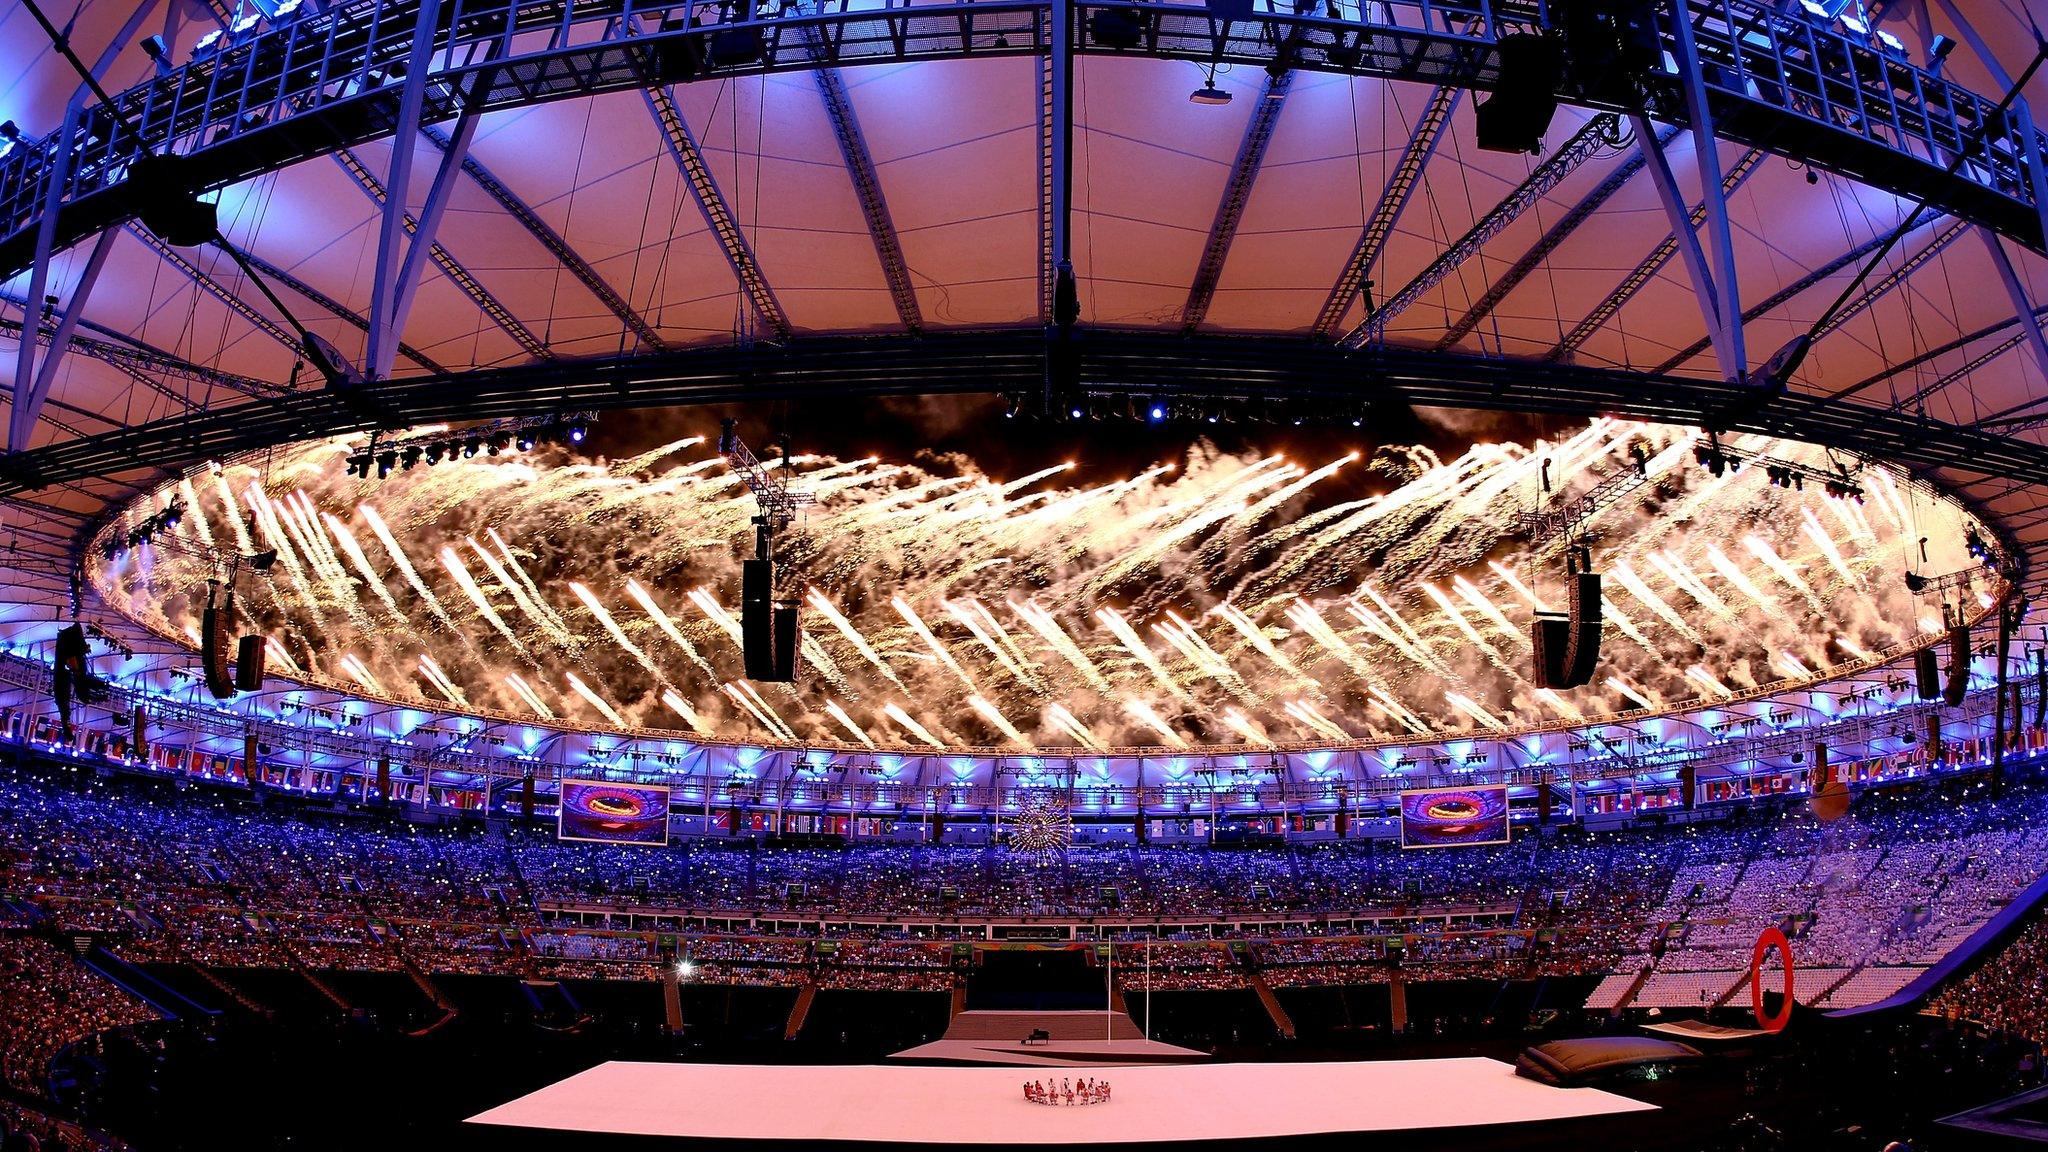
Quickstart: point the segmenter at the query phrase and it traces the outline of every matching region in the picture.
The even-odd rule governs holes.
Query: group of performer
[[[1076,1084],[1065,1078],[1055,1085],[1049,1078],[1046,1082],[1030,1081],[1023,1085],[1024,1097],[1031,1102],[1046,1105],[1089,1105],[1107,1102],[1110,1096],[1110,1086],[1107,1081],[1085,1078]]]

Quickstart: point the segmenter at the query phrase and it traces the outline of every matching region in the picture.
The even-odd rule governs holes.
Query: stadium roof
[[[829,362],[857,336],[914,357],[913,337],[1038,330],[1047,320],[1046,65],[1025,43],[963,56],[711,75],[650,96],[633,87],[482,112],[393,362],[398,380],[555,362],[554,381],[614,359],[755,342]],[[1719,380],[1722,372],[1666,211],[1627,119],[1596,141],[1593,109],[1561,107],[1537,156],[1483,151],[1474,145],[1475,91],[1304,67],[1278,73],[1237,61],[1213,77],[1234,99],[1221,107],[1188,101],[1209,73],[1200,61],[1141,52],[1079,55],[1073,112],[1073,254],[1084,330],[1274,338],[1303,350],[1359,332],[1371,292],[1388,346],[1492,357],[1484,367],[1446,358],[1445,376],[1556,362]],[[176,419],[261,404],[278,388],[317,389],[288,324],[220,249],[165,249],[137,224],[121,224],[106,243],[105,264],[26,444],[40,449],[138,427],[162,443]],[[1903,437],[1917,417],[2016,439],[2048,466],[2048,430],[1996,421],[2034,415],[2041,384],[1987,232],[1932,210],[1870,276],[1794,378],[1793,391],[1891,408]],[[1890,190],[1725,139],[1719,146],[1751,367],[1815,322],[1912,204]],[[298,319],[356,359],[364,352],[383,220],[374,186],[394,170],[389,133],[336,150],[330,143],[218,192],[221,231],[256,261]],[[1916,63],[1936,33],[1964,43],[1946,58],[1944,75],[1994,102],[2006,77],[2027,72],[2031,8],[1975,5],[1966,29],[1946,1],[1881,6],[1881,22]],[[114,47],[104,87],[128,92],[156,71],[134,40],[165,28],[178,66],[233,13],[176,0],[170,9],[136,8],[100,2],[52,12],[87,62]],[[0,56],[11,64],[0,107],[30,145],[61,127],[78,79],[21,4],[0,15]],[[98,465],[6,503],[0,524],[69,547],[78,523],[162,473]],[[2048,540],[2048,506],[2020,468],[1963,463],[1929,472],[1992,512],[2023,546]],[[1412,194],[1392,221],[1363,292],[1343,289],[1394,181],[1428,146]],[[423,209],[454,120],[411,140],[410,206]],[[46,292],[66,307],[95,250],[89,237],[55,255]],[[2003,243],[2026,301],[2048,300],[2048,261],[2012,240]],[[0,360],[12,367],[31,274],[13,261]],[[1700,202],[1691,134],[1671,127],[1668,154],[1686,204]]]

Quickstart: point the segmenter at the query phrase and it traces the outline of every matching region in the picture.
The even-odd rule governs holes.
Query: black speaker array
[[[175,247],[194,247],[208,243],[218,234],[216,205],[197,198],[197,180],[184,157],[170,154],[141,156],[129,165],[126,189],[133,210],[147,229],[168,245]]]
[[[1144,29],[1137,16],[1123,9],[1106,8],[1097,10],[1089,19],[1090,39],[1098,46],[1115,49],[1135,49],[1143,40]]]
[[[1915,651],[1914,662],[1917,698],[1922,701],[1929,701],[1937,698],[1943,693],[1938,657],[1932,646]]]
[[[750,559],[743,561],[742,611],[741,616],[744,663],[747,679],[761,682],[790,682],[795,681],[797,669],[798,615],[795,604],[777,604],[774,599],[774,561]]]
[[[1600,574],[1582,571],[1571,574],[1568,614],[1544,613],[1535,620],[1532,641],[1535,653],[1536,681],[1541,688],[1573,688],[1589,684],[1597,668],[1602,628],[1601,579]]]
[[[262,689],[266,671],[267,645],[263,636],[250,633],[239,638],[234,669],[234,686],[240,692],[256,692]]]
[[[1565,50],[1564,80],[1568,86],[1597,101],[1628,106],[1638,105],[1640,78],[1661,68],[1662,49],[1651,5],[1633,0],[1577,0],[1554,7]]]
[[[652,67],[655,81],[665,84],[686,82],[702,76],[707,70],[743,67],[760,61],[764,53],[765,41],[760,27],[746,27],[664,40],[653,50]]]
[[[229,633],[232,621],[232,595],[219,605],[210,604],[203,610],[201,628],[201,652],[205,684],[215,699],[231,699],[236,693],[236,680],[231,662]]]
[[[1541,150],[1542,138],[1555,114],[1558,88],[1563,78],[1564,57],[1560,41],[1541,34],[1511,33],[1500,38],[1498,43],[1499,75],[1493,93],[1475,107],[1477,145],[1480,149],[1514,153],[1535,153]]]
[[[1949,629],[1949,661],[1943,695],[1944,703],[1952,707],[1961,705],[1967,693],[1971,660],[1970,647],[1970,633],[1967,626],[1957,626]]]

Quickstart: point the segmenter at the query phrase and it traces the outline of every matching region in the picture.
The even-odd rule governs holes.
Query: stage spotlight
[[[494,456],[498,455],[508,447],[511,441],[509,433],[499,432],[489,437],[486,442],[487,454]]]
[[[567,424],[567,434],[569,441],[573,444],[581,444],[589,432],[587,422],[578,417]]]
[[[537,440],[531,429],[521,430],[516,439],[516,445],[519,451],[524,452],[530,451],[536,446]]]
[[[478,438],[472,436],[462,441],[462,454],[464,458],[472,458],[476,456],[482,444]]]
[[[1150,422],[1159,423],[1167,419],[1169,411],[1163,400],[1153,400],[1147,408],[1147,417]]]
[[[1229,104],[1232,98],[1231,93],[1218,87],[1211,80],[1190,94],[1190,102],[1200,105],[1211,106],[1221,106]]]
[[[195,43],[192,50],[192,54],[195,58],[212,49],[221,41],[224,34],[222,29],[214,28],[201,36]]]
[[[403,469],[409,470],[417,464],[421,458],[423,449],[416,445],[405,447],[401,456],[401,465]]]
[[[167,52],[166,43],[161,35],[152,35],[141,41],[140,46],[146,57],[155,62],[164,63]]]
[[[398,455],[396,451],[388,450],[377,455],[375,460],[377,477],[381,479],[387,477],[397,464]]]
[[[442,444],[432,443],[426,446],[424,453],[425,463],[430,466],[438,464],[443,454]]]
[[[347,475],[368,478],[374,462],[373,456],[369,452],[365,451],[351,455],[348,459]]]

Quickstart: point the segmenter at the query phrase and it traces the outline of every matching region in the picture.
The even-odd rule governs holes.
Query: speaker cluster
[[[200,629],[202,669],[208,691],[216,699],[230,699],[239,693],[261,691],[265,677],[268,643],[261,634],[244,634],[230,644],[233,625],[233,593],[230,589],[217,601],[210,601],[203,611]]]

